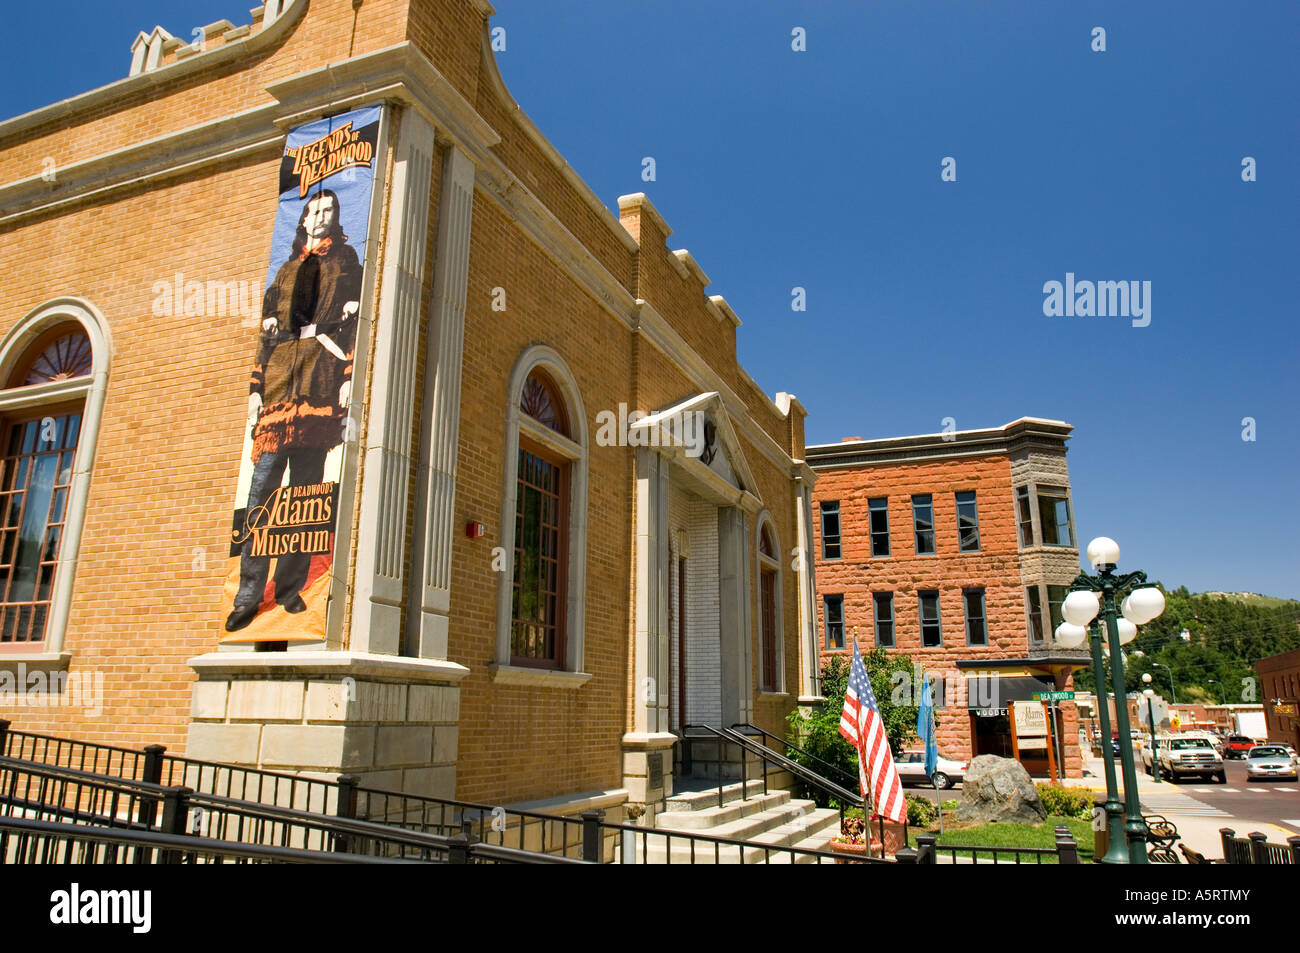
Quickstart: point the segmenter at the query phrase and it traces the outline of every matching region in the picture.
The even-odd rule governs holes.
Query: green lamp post
[[[1124,864],[1129,862],[1123,824],[1123,805],[1119,797],[1113,755],[1109,749],[1111,734],[1106,671],[1104,664],[1100,627],[1094,620],[1089,629],[1066,622],[1058,626],[1054,637],[1063,648],[1077,648],[1085,638],[1091,642],[1092,666],[1097,704],[1097,712],[1102,738],[1102,754],[1107,793],[1104,809],[1108,833],[1108,848],[1105,856],[1096,859],[1097,863]]]
[[[1119,546],[1111,538],[1099,537],[1088,545],[1086,555],[1099,575],[1079,574],[1061,607],[1065,622],[1057,629],[1057,639],[1064,645],[1077,638],[1076,645],[1082,642],[1083,627],[1092,625],[1095,619],[1103,624],[1111,662],[1111,684],[1115,700],[1115,715],[1124,785],[1125,830],[1129,863],[1144,865],[1147,861],[1145,839],[1146,826],[1142,816],[1134,762],[1121,647],[1136,636],[1137,626],[1157,617],[1164,610],[1164,597],[1160,590],[1146,584],[1146,574],[1140,571],[1118,575],[1114,572],[1120,556]],[[1103,863],[1122,863],[1122,849],[1116,850],[1114,837]],[[1099,668],[1100,639],[1094,640],[1094,664]],[[1105,703],[1104,694],[1099,694],[1099,707]]]

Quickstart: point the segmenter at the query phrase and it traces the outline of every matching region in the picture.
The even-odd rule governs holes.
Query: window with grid
[[[890,556],[888,514],[888,502],[886,497],[869,499],[869,529],[871,540],[872,557],[885,557]]]
[[[893,593],[874,593],[873,597],[876,644],[882,647],[895,647]]]
[[[760,591],[760,624],[761,690],[780,691],[778,661],[778,565],[776,549],[768,526],[764,525],[760,532],[759,559]]]
[[[934,520],[932,498],[928,493],[923,495],[913,495],[911,499],[914,519],[915,541],[915,551],[917,555],[935,554]]]
[[[956,499],[959,539],[959,552],[977,552],[980,548],[976,495],[976,491],[962,491],[955,494]]]
[[[935,590],[922,590],[918,593],[919,601],[919,614],[921,630],[921,641],[923,647],[941,647],[942,641],[939,600],[939,593]]]
[[[839,501],[824,501],[819,504],[821,520],[822,546],[822,559],[841,559],[841,542],[840,509]]]
[[[825,595],[824,600],[824,611],[825,643],[827,649],[844,649],[843,595]]]
[[[1020,547],[1025,548],[1033,546],[1032,507],[1029,486],[1022,486],[1017,489],[1017,513]]]
[[[564,660],[565,567],[567,558],[568,488],[568,462],[533,441],[521,438],[518,453],[514,549],[511,648],[512,664],[559,668]],[[567,437],[567,416],[554,383],[539,370],[527,377],[520,400],[520,411],[550,430]]]
[[[5,451],[0,478],[0,510],[4,520],[0,545],[0,578],[4,581],[0,596],[0,643],[16,646],[43,642],[49,610],[82,414],[79,408],[45,412],[6,422]]]
[[[972,588],[963,590],[963,597],[965,606],[967,645],[983,646],[988,644],[985,608],[985,590],[981,588]]]

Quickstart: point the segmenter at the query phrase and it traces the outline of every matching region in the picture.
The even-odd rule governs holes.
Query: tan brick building
[[[813,474],[803,461],[804,408],[789,394],[767,395],[736,361],[737,318],[689,252],[667,248],[670,229],[643,194],[623,196],[611,213],[515,104],[494,65],[486,0],[270,0],[247,25],[209,24],[200,47],[156,29],[137,38],[125,79],[0,124],[0,362],[6,514],[0,671],[27,674],[24,689],[0,698],[14,727],[135,746],[157,741],[197,757],[305,771],[358,773],[368,784],[500,803],[547,802],[562,809],[657,802],[673,787],[673,745],[684,724],[750,722],[777,733],[799,697],[811,695],[815,653],[811,575],[788,557],[809,544]],[[349,405],[332,563],[321,587],[323,636],[307,642],[226,642],[228,547],[255,343],[286,134],[307,123],[365,106],[382,106]],[[159,288],[178,287],[172,312],[158,314]],[[698,421],[698,445],[668,439]],[[98,684],[97,701],[71,689]]]
[[[818,476],[814,498],[819,655],[851,654],[854,631],[863,652],[877,646],[911,656],[927,672],[943,677],[945,706],[936,710],[940,753],[959,761],[981,754],[1016,756],[1035,774],[1048,774],[1048,749],[1014,743],[1010,702],[1029,702],[1034,692],[1069,689],[1073,670],[1088,662],[1084,654],[1056,649],[1051,634],[1060,620],[1060,603],[1079,569],[1064,445],[1072,428],[1062,422],[1025,418],[999,428],[872,440],[850,438],[838,444],[808,446],[808,461]],[[1056,717],[1055,734],[1067,774],[1080,775],[1077,711],[1071,702],[1062,702]]]

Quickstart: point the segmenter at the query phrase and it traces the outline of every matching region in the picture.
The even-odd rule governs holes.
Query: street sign
[[[1043,692],[1033,693],[1032,700],[1043,701],[1073,700],[1076,694],[1072,691],[1051,691],[1049,692]]]

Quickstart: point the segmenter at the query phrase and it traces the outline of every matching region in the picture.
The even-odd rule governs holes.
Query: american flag
[[[906,803],[875,697],[855,639],[854,650],[839,731],[858,750],[860,787],[864,798],[869,796],[876,812],[894,822],[902,822],[906,815]]]

